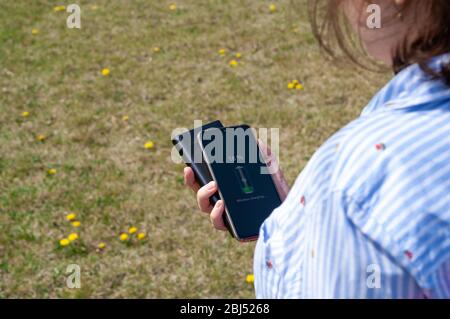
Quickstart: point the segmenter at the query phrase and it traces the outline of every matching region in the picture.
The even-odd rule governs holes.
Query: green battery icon
[[[235,171],[238,181],[239,181],[242,192],[246,194],[250,194],[253,193],[254,189],[252,185],[251,185],[247,174],[245,171],[243,166],[239,166],[237,167],[236,167]]]

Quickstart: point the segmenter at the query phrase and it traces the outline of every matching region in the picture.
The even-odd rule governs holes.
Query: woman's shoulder
[[[445,174],[447,168],[450,172],[450,112],[443,112],[437,109],[428,108],[420,110],[388,110],[361,117],[350,124],[336,147],[336,153],[331,180],[331,189],[343,191],[355,198],[368,196],[382,187],[388,185],[392,190],[396,188],[410,188],[416,185],[421,185],[424,178],[436,174]],[[445,189],[445,184],[439,186]]]
[[[444,107],[433,105],[429,107],[387,110],[359,118],[341,141],[331,180],[331,192],[336,204],[343,208],[347,217],[366,235],[386,250],[401,264],[410,271],[422,287],[432,288],[432,277],[445,260],[450,260],[450,113]]]

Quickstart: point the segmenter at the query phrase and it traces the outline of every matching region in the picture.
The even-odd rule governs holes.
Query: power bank
[[[198,141],[197,135],[207,129],[214,128],[223,128],[223,124],[218,120],[193,129],[176,136],[172,137],[172,142],[186,165],[192,168],[197,182],[200,186],[204,186],[213,180],[209,170],[208,166],[203,157],[203,153]],[[210,202],[214,207],[215,203],[221,198],[217,192],[212,196],[210,198]],[[228,230],[230,230],[228,221],[224,213],[224,223]]]

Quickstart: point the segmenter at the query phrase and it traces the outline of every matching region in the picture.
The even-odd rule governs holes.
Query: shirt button
[[[269,260],[267,260],[266,263],[266,265],[268,269],[272,269],[273,265],[271,261]]]

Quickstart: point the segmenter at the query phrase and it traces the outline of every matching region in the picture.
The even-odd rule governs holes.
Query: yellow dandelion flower
[[[294,80],[291,82],[295,85],[299,84],[299,81],[298,80]]]
[[[70,213],[66,215],[66,220],[70,221],[74,221],[76,217],[76,214],[72,213]]]
[[[46,136],[42,134],[40,134],[36,136],[36,140],[41,141],[41,142],[45,140],[46,138]]]
[[[128,238],[128,234],[124,233],[122,233],[119,237],[120,240],[122,241],[126,241]]]
[[[55,175],[57,172],[57,170],[53,168],[51,169],[50,169],[46,172],[50,175]]]
[[[269,7],[270,12],[275,12],[277,9],[275,4],[270,4]]]
[[[154,47],[153,50],[153,52],[158,53],[162,50],[158,47]]]
[[[136,227],[132,226],[133,227],[130,227],[128,231],[130,235],[131,234],[136,233],[138,229]]]
[[[154,147],[154,142],[150,140],[148,141],[144,144],[144,148],[147,149],[153,149]]]
[[[101,250],[104,250],[102,249],[106,248],[106,244],[102,242],[100,243],[99,243],[97,247]]]
[[[129,120],[129,116],[128,115],[124,115],[122,118],[122,121],[126,121],[125,122]]]
[[[107,68],[103,68],[101,72],[103,76],[108,76],[110,74],[110,70]]]
[[[252,274],[250,274],[246,276],[246,282],[249,283],[253,283],[254,281],[254,275]]]
[[[293,82],[289,82],[291,83],[288,83],[288,89],[294,89],[295,85]]]
[[[230,61],[229,64],[231,67],[234,67],[238,66],[238,61],[237,61],[233,59],[233,60]]]
[[[23,111],[25,112],[22,112],[22,117],[28,117],[30,114],[31,113],[27,111]]]
[[[80,227],[81,223],[80,221],[73,221],[72,224],[73,227]]]
[[[35,28],[34,27],[31,31],[32,36],[33,35],[37,35],[39,32],[39,30]]]
[[[139,233],[138,235],[137,233],[137,238],[138,240],[142,240],[146,237],[145,233]]]
[[[79,238],[79,237],[77,233],[72,233],[68,236],[68,240],[70,241],[74,241]]]
[[[296,84],[295,88],[298,90],[302,90],[303,89],[303,85],[299,83],[297,84]]]
[[[54,12],[58,12],[63,11],[66,9],[64,5],[58,5],[60,6],[56,6],[53,8]]]
[[[239,52],[235,54],[235,57],[238,59],[242,58],[242,53],[239,53]]]
[[[226,49],[223,48],[218,51],[221,56],[222,54],[222,56],[226,54]]]
[[[176,4],[171,4],[169,7],[169,9],[173,11],[177,9],[177,8]]]
[[[60,246],[64,246],[62,247],[69,245],[70,243],[70,241],[66,238],[62,239],[59,241]]]

